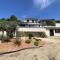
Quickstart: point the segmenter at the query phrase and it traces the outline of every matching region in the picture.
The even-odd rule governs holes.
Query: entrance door
[[[54,30],[52,29],[50,29],[50,36],[54,36]]]

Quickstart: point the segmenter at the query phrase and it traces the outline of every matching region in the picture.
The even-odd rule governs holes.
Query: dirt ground
[[[34,47],[34,44],[30,43],[32,44],[28,44],[26,43],[22,40],[21,44],[22,45],[18,46],[15,44],[14,43],[15,40],[12,39],[12,41],[7,43],[0,43],[0,52],[7,52],[14,51],[20,49],[32,47]],[[46,43],[44,41],[41,41],[39,46],[42,46]]]

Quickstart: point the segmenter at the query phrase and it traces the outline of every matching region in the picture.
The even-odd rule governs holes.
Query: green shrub
[[[34,36],[32,34],[29,34],[29,39],[30,39]]]
[[[47,37],[45,33],[46,32],[39,32],[39,36],[43,38],[46,37]]]
[[[36,46],[40,45],[39,44],[39,41],[35,41],[34,44]]]
[[[35,38],[34,37],[35,41],[39,41],[40,40]]]
[[[21,46],[21,41],[17,40],[14,42],[14,43],[19,46],[20,44]]]
[[[30,44],[31,42],[31,40],[26,40],[25,43]]]

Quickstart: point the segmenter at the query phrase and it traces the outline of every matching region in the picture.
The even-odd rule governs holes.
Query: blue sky
[[[11,15],[15,15],[19,18],[17,19],[20,19],[28,17],[36,18],[45,19],[50,19],[48,18],[53,19],[60,19],[60,0],[0,0],[0,18],[7,18],[11,16]]]

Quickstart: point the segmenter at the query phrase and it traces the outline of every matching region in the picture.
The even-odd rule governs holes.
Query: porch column
[[[55,28],[54,30],[54,37],[55,35]]]

